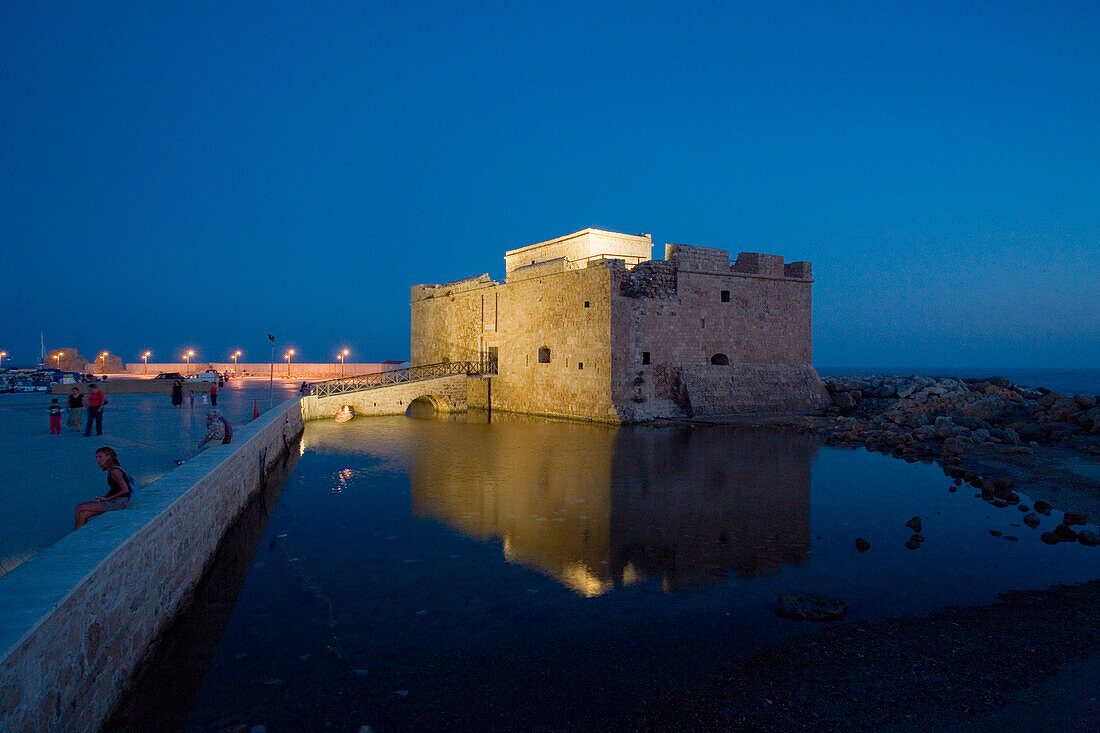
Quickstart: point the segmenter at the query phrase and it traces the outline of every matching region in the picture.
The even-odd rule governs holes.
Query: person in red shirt
[[[102,408],[106,403],[106,399],[104,393],[99,388],[98,384],[93,383],[87,396],[86,404],[87,410],[87,420],[84,435],[90,437],[93,421],[95,422],[97,435],[102,435]]]
[[[211,385],[209,393],[210,401],[212,406],[217,406],[217,400],[218,388],[216,382]]]

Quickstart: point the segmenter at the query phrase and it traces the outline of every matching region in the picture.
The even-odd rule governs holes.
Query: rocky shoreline
[[[725,672],[703,687],[668,695],[638,710],[631,727],[638,730],[1007,730],[1100,730],[1100,580],[1078,585],[1003,594],[998,603],[981,608],[951,609],[927,617],[833,623],[810,635],[794,638],[736,661]],[[905,460],[939,464],[955,487],[974,486],[975,496],[1000,507],[1014,505],[1025,510],[1024,523],[1034,528],[1037,513],[1062,515],[1062,525],[1041,537],[1047,543],[1100,544],[1100,410],[1097,397],[1021,388],[1002,378],[970,379],[878,375],[824,379],[834,405],[826,415],[806,418],[797,427],[823,437],[829,445],[874,450]],[[907,546],[916,551],[921,543],[915,539]]]

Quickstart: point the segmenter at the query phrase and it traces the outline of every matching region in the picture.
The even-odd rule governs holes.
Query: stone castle
[[[470,382],[467,406],[613,423],[629,423],[664,418],[811,413],[828,405],[827,393],[811,362],[811,268],[808,262],[784,263],[782,256],[741,252],[731,266],[728,250],[668,243],[663,260],[651,260],[652,238],[648,235],[629,235],[589,228],[571,235],[505,252],[506,280],[494,281],[487,274],[443,284],[413,286],[411,294],[411,360],[414,366],[461,360],[488,364],[490,375]]]

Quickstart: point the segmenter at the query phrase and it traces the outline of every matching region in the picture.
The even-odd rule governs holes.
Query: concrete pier
[[[0,731],[95,730],[117,703],[134,671],[175,616],[183,609],[212,558],[226,529],[263,484],[268,467],[285,451],[292,449],[304,427],[299,399],[292,399],[236,431],[234,443],[211,448],[164,477],[141,489],[127,510],[105,514],[46,549],[0,579]]]

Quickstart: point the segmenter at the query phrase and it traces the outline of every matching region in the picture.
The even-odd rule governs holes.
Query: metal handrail
[[[366,390],[392,385],[461,374],[471,376],[496,373],[496,360],[487,360],[483,363],[473,362],[448,362],[410,367],[364,375],[321,381],[309,385],[310,393],[315,396],[326,396]]]

